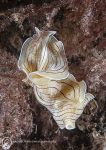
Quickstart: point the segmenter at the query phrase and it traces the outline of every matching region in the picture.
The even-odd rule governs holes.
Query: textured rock
[[[33,122],[32,113],[30,107],[30,106],[28,103],[28,98],[29,94],[26,92],[20,79],[22,79],[21,75],[17,69],[16,64],[17,61],[15,57],[10,55],[10,54],[5,51],[6,52],[2,52],[2,50],[0,50],[0,59],[2,60],[0,64],[0,139],[3,139],[7,137],[11,139],[12,141],[16,141],[22,138],[20,137],[23,136],[27,136],[32,132],[33,128]]]
[[[31,141],[28,143],[14,143],[11,149],[31,149],[29,150],[38,149],[55,149],[92,150],[96,149],[101,150],[105,150],[106,146],[106,113],[105,109],[106,107],[106,103],[105,99],[106,93],[105,89],[106,85],[106,14],[106,4],[105,0],[79,0],[58,0],[60,1],[52,0],[32,1],[16,0],[15,2],[12,0],[2,0],[0,3],[0,69],[0,139],[7,136],[14,140],[18,141],[23,139]],[[22,44],[25,39],[33,34],[35,25],[36,26],[41,29],[57,30],[57,35],[56,35],[59,40],[63,41],[69,65],[70,72],[79,80],[84,79],[88,85],[88,89],[95,97],[96,102],[92,102],[87,106],[82,115],[78,120],[76,124],[77,128],[72,131],[63,130],[59,130],[50,113],[42,106],[37,102],[34,96],[33,91],[30,87],[26,85],[20,81],[24,78],[24,74],[18,70],[17,66],[17,62]],[[34,143],[34,140],[38,142],[39,143]],[[54,139],[55,143],[52,143]],[[43,142],[39,142],[40,140]],[[48,143],[45,141],[49,141]]]

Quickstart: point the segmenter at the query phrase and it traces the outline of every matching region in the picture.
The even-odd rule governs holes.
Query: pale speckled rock
[[[12,140],[18,141],[23,136],[27,136],[32,132],[33,124],[32,117],[32,113],[30,109],[30,106],[27,101],[28,97],[28,95],[24,89],[20,79],[22,75],[21,75],[17,69],[16,65],[15,65],[17,60],[16,59],[15,57],[10,55],[6,52],[2,53],[2,50],[0,50],[0,58],[2,61],[0,64],[0,138],[2,139],[6,137],[8,137]]]

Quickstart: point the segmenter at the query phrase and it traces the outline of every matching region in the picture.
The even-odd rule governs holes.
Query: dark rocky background
[[[105,89],[106,85],[106,0],[0,0],[0,143],[0,147],[4,138],[7,137],[13,141],[13,143],[10,149],[13,150],[84,150],[106,150],[106,99],[105,101],[106,93]],[[95,101],[90,102],[85,109],[81,117],[76,121],[76,129],[69,131],[65,129],[64,130],[60,130],[53,119],[51,114],[47,110],[47,109],[40,105],[35,98],[34,93],[32,88],[24,84],[21,80],[26,76],[17,69],[17,62],[22,44],[29,36],[33,35],[35,26],[41,29],[50,30],[56,30],[57,32],[56,36],[59,40],[63,41],[69,65],[70,72],[80,81],[80,80],[84,79],[88,86],[88,91],[95,95]]]

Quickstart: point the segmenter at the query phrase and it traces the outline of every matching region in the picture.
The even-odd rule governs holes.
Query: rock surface
[[[46,149],[51,150],[65,150],[63,149],[72,150],[106,150],[106,103],[105,99],[106,95],[106,0],[57,0],[44,0],[40,1],[20,0],[12,1],[14,0],[2,0],[0,3],[0,71],[0,145],[2,145],[3,141],[6,137],[12,140],[13,143],[10,149],[13,150],[22,150],[24,149],[33,150],[37,149],[42,150]],[[17,69],[17,62],[22,44],[26,38],[33,35],[35,26],[41,29],[50,30],[56,30],[57,32],[56,37],[64,43],[65,50],[69,65],[70,72],[75,76],[77,80],[85,80],[88,86],[88,91],[95,95],[95,101],[90,102],[85,109],[83,114],[78,120],[76,124],[76,129],[69,131],[65,130],[60,130],[53,119],[51,115],[47,110],[47,109],[40,105],[35,98],[32,88],[24,84],[22,81],[25,75]]]

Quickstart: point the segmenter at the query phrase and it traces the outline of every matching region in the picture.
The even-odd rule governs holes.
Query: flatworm
[[[62,129],[66,128],[66,129],[70,130],[75,128],[75,123],[82,113],[85,107],[94,97],[92,94],[86,92],[87,86],[86,88],[86,84],[84,81],[78,82],[73,75],[69,72],[63,44],[61,41],[59,41],[54,37],[55,31],[41,31],[37,28],[35,26],[36,33],[32,37],[27,39],[24,43],[21,50],[20,56],[18,62],[18,68],[26,73],[26,77],[23,81],[30,85],[34,88],[34,92],[36,97],[38,101],[48,109],[52,114],[54,119],[60,128]]]

